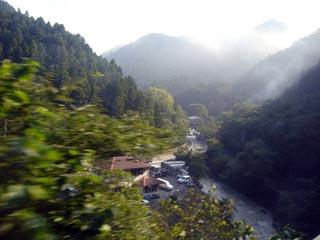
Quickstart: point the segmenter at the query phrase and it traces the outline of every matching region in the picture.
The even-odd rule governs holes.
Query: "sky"
[[[162,33],[172,36],[185,36],[207,45],[217,47],[225,42],[239,38],[252,31],[258,25],[268,20],[273,19],[285,24],[286,28],[282,31],[275,34],[268,34],[268,40],[273,41],[283,47],[289,46],[292,42],[309,34],[320,28],[319,0],[92,0],[88,1],[80,0],[7,0],[7,2],[17,9],[19,8],[23,13],[28,11],[29,15],[37,18],[41,16],[45,21],[49,21],[52,25],[57,22],[64,25],[66,29],[72,33],[82,35],[96,53],[100,54],[114,47],[132,42],[140,37],[149,33]]]

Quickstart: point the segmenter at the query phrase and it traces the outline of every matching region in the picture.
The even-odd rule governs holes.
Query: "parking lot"
[[[174,189],[173,191],[167,191],[160,189],[158,189],[158,191],[146,194],[144,195],[152,194],[154,193],[159,195],[161,197],[157,199],[152,199],[148,200],[151,207],[156,207],[158,206],[160,201],[164,199],[168,199],[171,196],[176,196],[178,200],[185,197],[186,194],[188,189],[190,189],[185,185],[187,184],[182,184],[177,182],[177,176],[175,175],[171,176],[163,177],[161,178],[164,179],[170,182],[171,185],[173,185]]]

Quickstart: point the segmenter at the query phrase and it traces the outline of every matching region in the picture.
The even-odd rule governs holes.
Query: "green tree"
[[[104,158],[116,153],[132,153],[129,149],[135,149],[134,145],[139,144],[144,148],[146,143],[152,152],[160,145],[158,139],[168,136],[149,128],[145,134],[143,124],[133,118],[121,121],[115,120],[101,114],[92,106],[87,106],[71,110],[58,105],[55,101],[57,93],[53,87],[42,85],[46,82],[32,82],[32,75],[35,71],[35,64],[29,63],[19,65],[4,61],[0,69],[0,121],[4,122],[8,118],[20,122],[18,126],[8,126],[7,133],[0,138],[0,160],[1,164],[0,205],[0,237],[7,239],[17,239],[21,238],[30,239],[88,239],[92,238],[125,239],[153,239],[153,231],[149,224],[149,211],[141,201],[141,196],[135,187],[124,188],[120,193],[113,192],[114,187],[124,182],[131,182],[131,177],[121,172],[105,171],[96,176],[85,170],[92,167],[97,158]],[[71,193],[66,190],[67,185],[76,190]],[[32,96],[26,93],[33,92]]]
[[[244,238],[249,239],[257,239],[252,235],[253,229],[241,222],[232,222],[233,206],[231,202],[225,202],[197,192],[190,189],[186,196],[176,201],[171,200],[163,201],[158,211],[157,217],[160,220],[158,224],[160,232],[161,239],[213,239],[217,240],[219,239],[223,240],[228,239],[240,239]]]

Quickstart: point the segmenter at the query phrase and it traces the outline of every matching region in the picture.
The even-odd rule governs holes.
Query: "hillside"
[[[233,109],[223,114],[220,119],[222,126],[217,131],[216,136],[218,140],[210,140],[208,155],[209,159],[207,163],[214,175],[218,176],[245,194],[269,207],[273,212],[276,220],[282,224],[290,224],[296,229],[308,234],[306,239],[311,239],[318,234],[320,223],[317,216],[320,214],[320,210],[318,202],[320,198],[320,180],[319,176],[320,168],[320,147],[319,143],[320,135],[319,127],[320,117],[320,64],[317,64],[301,76],[296,82],[295,86],[290,88],[276,100],[264,102],[260,107],[248,102],[237,103]],[[251,188],[254,182],[255,187]]]
[[[156,111],[157,106],[150,95],[138,90],[135,81],[130,77],[124,77],[121,69],[112,59],[110,62],[96,55],[85,41],[79,34],[75,35],[66,31],[63,25],[57,23],[52,26],[49,22],[46,24],[42,18],[35,19],[19,12],[14,10],[10,5],[5,2],[1,1],[0,10],[0,62],[4,59],[9,59],[14,62],[21,63],[28,59],[37,60],[42,66],[37,74],[37,78],[42,79],[47,79],[56,88],[60,95],[56,100],[58,103],[66,105],[72,108],[82,106],[86,104],[101,104],[108,115],[119,118],[129,112],[135,112],[144,116],[150,125],[179,131],[181,137],[186,130],[186,126],[182,120],[184,113],[174,102],[170,108],[170,115],[160,116]],[[155,123],[160,117],[166,124],[157,124]]]
[[[320,49],[319,45],[320,39],[320,31],[317,31],[312,34],[296,42],[288,48],[280,51],[266,58],[258,63],[251,69],[236,80],[232,81],[219,81],[209,84],[201,84],[195,85],[184,91],[175,95],[176,100],[183,108],[187,110],[189,105],[195,103],[199,103],[205,105],[211,115],[219,116],[221,112],[227,110],[240,101],[244,101],[248,100],[256,103],[261,104],[266,100],[274,99],[281,96],[286,90],[295,85],[301,76],[320,61]],[[267,30],[275,26],[265,26]]]
[[[260,102],[264,100],[271,99],[278,97],[290,87],[294,85],[303,74],[305,72],[318,63],[320,59],[320,29],[312,34],[296,42],[286,49],[278,52],[263,60],[236,82],[233,87],[233,93],[236,97],[236,101],[247,99],[249,99]]]
[[[287,28],[284,24],[275,20],[269,20],[255,27],[251,32],[236,39],[225,42],[219,49],[209,48],[182,37],[172,37],[161,34],[150,34],[142,37],[136,41],[127,45],[119,47],[101,55],[109,60],[114,59],[122,68],[124,75],[130,75],[136,80],[138,87],[143,88],[150,86],[157,86],[165,89],[170,92],[184,109],[188,109],[189,104],[204,104],[212,115],[218,115],[221,111],[226,110],[239,100],[260,98],[265,100],[269,91],[273,91],[273,96],[267,96],[271,98],[279,95],[286,86],[290,86],[289,80],[294,82],[301,72],[307,69],[315,63],[318,53],[316,44],[317,34],[299,41],[289,48],[268,57],[266,56],[279,48],[270,46],[266,39],[270,34],[281,39],[281,33]]]
[[[97,56],[79,34],[74,35],[66,31],[63,25],[57,23],[53,26],[48,22],[46,24],[42,18],[34,19],[25,14],[11,10],[7,12],[7,8],[0,9],[0,60],[7,59],[20,63],[26,58],[38,61],[43,66],[40,70],[39,75],[51,81],[54,86],[64,92],[64,102],[71,102],[77,106],[93,102],[102,97],[102,93],[112,81],[121,82],[126,82],[132,89],[136,88],[134,83],[129,79],[123,78],[120,68],[113,62],[109,62]],[[105,105],[109,110],[111,115],[116,115],[117,113],[110,111],[109,105],[115,104],[115,98],[111,99],[102,99]]]

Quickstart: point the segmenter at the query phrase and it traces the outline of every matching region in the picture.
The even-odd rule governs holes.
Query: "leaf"
[[[50,151],[46,151],[43,157],[45,159],[51,161],[55,161],[60,159],[61,158],[61,154],[58,151],[54,150],[48,150]]]
[[[34,186],[30,186],[26,189],[28,189],[28,192],[30,196],[33,200],[39,200],[48,199],[49,197],[49,195],[47,191],[42,187],[38,185]]]
[[[111,226],[107,224],[105,224],[101,226],[99,230],[103,232],[110,232],[111,230]]]
[[[21,101],[25,103],[29,103],[29,99],[28,95],[24,92],[19,90],[15,90],[14,93]]]

